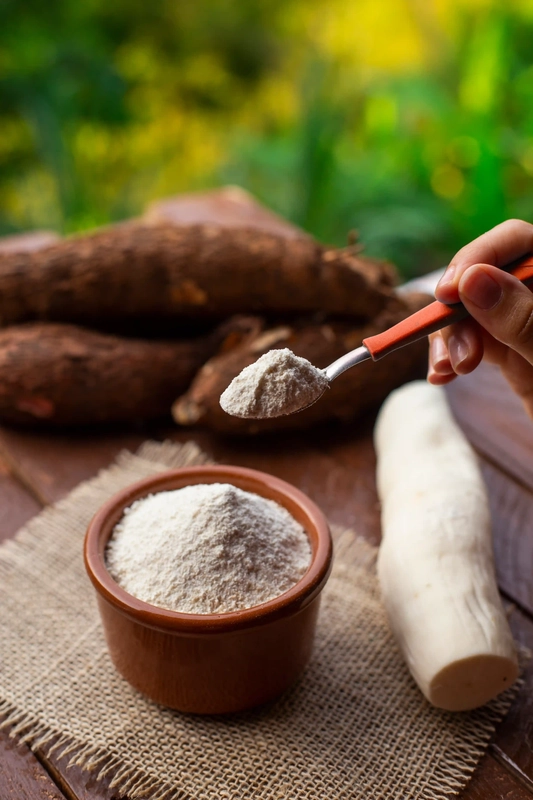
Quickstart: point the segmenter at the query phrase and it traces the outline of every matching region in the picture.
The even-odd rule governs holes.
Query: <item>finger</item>
[[[452,372],[446,375],[442,375],[435,373],[433,369],[430,364],[428,371],[427,379],[430,384],[440,386],[445,385],[453,381],[457,376],[455,372]]]
[[[457,375],[466,375],[475,369],[481,361],[484,353],[483,336],[479,325],[475,320],[470,318],[448,328],[443,331],[444,337],[452,368]]]
[[[459,297],[473,318],[494,338],[518,353],[533,365],[533,293],[514,277],[492,266],[486,265],[477,265],[469,268],[464,272],[459,282]]]
[[[428,374],[427,376],[428,382],[434,385],[444,385],[452,381],[456,376],[450,361],[447,349],[442,336],[442,331],[429,335],[429,351]]]
[[[446,328],[430,336],[430,365],[436,374],[445,375],[454,372],[458,374],[467,374],[477,367],[483,358],[483,335],[479,325],[474,319],[468,319]]]
[[[513,219],[505,222],[493,228],[464,247],[455,255],[438,285],[435,292],[436,298],[442,302],[449,303],[457,302],[459,298],[458,291],[459,281],[466,270],[473,265],[481,263],[487,263],[500,268],[533,251],[533,225],[523,221]]]
[[[454,372],[451,362],[446,342],[445,342],[442,330],[429,335],[429,366],[431,371],[439,375],[447,375]]]

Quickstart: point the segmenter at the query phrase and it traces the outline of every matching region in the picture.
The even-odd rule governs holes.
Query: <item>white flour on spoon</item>
[[[325,372],[315,367],[307,360],[297,356],[287,348],[270,350],[241,372],[221,395],[220,402],[222,409],[231,415],[244,418],[271,418],[293,413],[303,409],[317,400],[329,385]]]

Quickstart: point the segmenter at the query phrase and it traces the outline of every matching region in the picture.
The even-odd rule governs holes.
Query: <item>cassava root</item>
[[[104,422],[130,422],[167,415],[176,393],[185,390],[202,364],[216,350],[221,336],[213,335],[187,341],[148,341],[122,338],[98,333],[71,325],[44,323],[28,323],[0,330],[0,421],[21,424],[71,425]]]
[[[513,684],[518,672],[516,650],[498,591],[493,558],[489,504],[476,456],[452,417],[442,388],[417,380],[393,392],[382,407],[376,424],[375,439],[378,460],[377,479],[382,508],[382,539],[378,560],[378,573],[382,596],[392,629],[413,677],[428,700],[438,707],[452,711],[468,710],[484,704]]]
[[[86,235],[68,238],[33,251],[0,253],[0,326],[32,320],[44,320],[88,324],[140,317],[165,317],[221,320],[235,313],[304,313],[312,311],[370,319],[382,310],[391,296],[394,274],[392,266],[353,254],[350,248],[339,250],[323,247],[308,237],[290,239],[281,234],[244,227],[227,228],[213,224],[196,224],[183,226],[134,220]]]

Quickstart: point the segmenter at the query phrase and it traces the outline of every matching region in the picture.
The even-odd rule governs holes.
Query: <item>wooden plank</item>
[[[477,450],[528,488],[533,489],[533,423],[526,413],[520,400],[510,388],[498,369],[492,365],[482,363],[474,372],[467,376],[460,377],[447,387],[448,398],[455,415],[467,435]]]
[[[0,800],[11,798],[27,800],[54,800],[58,798],[70,800],[119,800],[117,794],[108,788],[112,777],[97,781],[95,775],[74,767],[67,768],[68,758],[59,759],[53,754],[49,757],[44,749],[39,750],[36,757],[26,745],[17,745],[16,740],[10,739],[5,731],[0,731]],[[13,536],[19,528],[43,508],[28,491],[13,478],[4,462],[0,460],[0,541]],[[106,456],[105,448],[100,448],[86,464],[94,467],[96,454],[99,453],[102,467]],[[62,485],[55,480],[54,487],[59,495]],[[27,446],[25,456],[30,457],[31,448]],[[61,476],[66,476],[63,470]],[[16,749],[16,759],[13,753]]]
[[[35,757],[25,745],[18,745],[14,739],[10,739],[4,730],[0,735],[0,800],[66,800],[65,795],[61,792]]]
[[[56,501],[66,494],[79,483],[95,474],[98,470],[110,463],[123,448],[134,450],[145,440],[152,437],[148,431],[141,432],[123,431],[111,432],[107,429],[47,433],[10,429],[0,426],[0,456],[8,466],[11,472],[33,495],[35,499],[43,505]]]
[[[376,485],[376,456],[373,444],[373,432],[375,413],[348,424],[319,428],[314,438],[315,446],[325,453],[346,471],[346,478],[350,483],[350,493],[347,503],[346,525],[350,526],[369,542],[377,546],[381,539],[380,505]],[[330,497],[329,502],[335,507],[336,501]]]
[[[25,488],[11,476],[7,467],[4,462],[0,461],[0,542],[13,536],[20,527],[40,511],[41,506]]]
[[[0,731],[0,799],[5,800],[12,798],[18,800],[38,800],[42,798],[64,800],[64,796],[50,779],[39,762],[26,745],[18,745],[14,739],[10,739],[6,731]],[[23,524],[40,511],[41,507],[27,490],[11,476],[5,464],[0,460],[0,541],[12,537]]]
[[[522,675],[523,683],[514,701],[508,714],[498,728],[492,746],[493,754],[499,757],[508,770],[512,770],[517,777],[533,792],[533,657],[533,621],[519,609],[515,607],[510,615],[510,621],[515,639],[522,647],[526,649],[528,661]]]
[[[507,475],[486,460],[482,459],[481,466],[488,489],[493,527],[494,550],[499,584],[502,590],[516,603],[533,615],[533,579],[531,567],[533,563],[533,493],[516,483]]]
[[[54,754],[48,755],[46,748],[38,750],[38,758],[45,766],[47,771],[69,800],[128,800],[128,796],[124,796],[120,799],[118,793],[109,786],[113,778],[112,774],[105,778],[97,779],[98,770],[92,771],[83,770],[77,766],[68,766],[68,757],[59,758]]]
[[[506,770],[504,766],[498,762],[492,754],[487,753],[482,759],[466,787],[458,796],[459,800],[514,800],[531,800],[533,795]]]

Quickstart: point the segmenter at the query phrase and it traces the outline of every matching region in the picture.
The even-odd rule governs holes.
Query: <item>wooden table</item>
[[[62,434],[39,434],[0,428],[0,540],[14,535],[18,528],[47,505],[59,500],[78,483],[108,464],[122,448],[135,449],[145,438],[181,440],[193,438],[214,460],[262,469],[289,481],[311,496],[335,524],[352,527],[376,545],[380,537],[379,508],[374,480],[375,460],[371,436],[373,419],[369,417],[355,424],[324,426],[310,434],[271,436],[263,439],[229,440],[203,432],[188,433],[169,427],[149,427],[136,431],[116,429]],[[510,620],[517,641],[533,649],[533,423],[527,418],[521,406],[494,368],[482,366],[473,375],[459,380],[449,388],[449,397],[457,418],[479,454],[491,497],[499,584],[509,608]],[[526,670],[524,684],[507,716],[498,729],[485,755],[461,797],[465,800],[533,799],[533,661]],[[95,777],[76,768],[66,770],[66,763],[41,748],[34,756],[26,746],[18,745],[5,732],[0,732],[0,800],[111,800],[116,796],[108,787],[109,780],[97,784]],[[263,214],[266,224],[280,227],[280,221]],[[193,219],[206,215],[206,206],[193,213]],[[243,202],[236,194],[231,202]],[[182,206],[189,214],[191,204]]]
[[[518,641],[533,649],[533,426],[494,368],[482,367],[472,376],[460,380],[448,392],[457,417],[479,453],[491,495],[499,584],[509,605],[512,628]],[[371,438],[372,418],[359,423],[346,426],[325,426],[314,433],[241,441],[226,440],[200,431],[192,437],[216,460],[266,470],[294,484],[310,495],[324,510],[335,524],[352,526],[373,543],[379,542],[379,510],[374,481],[375,461]],[[33,434],[0,428],[0,537],[7,538],[43,507],[61,498],[79,482],[103,467],[124,447],[135,449],[145,438],[184,440],[192,436],[174,428],[83,433],[55,434]],[[527,669],[524,685],[505,720],[500,725],[488,751],[461,797],[465,800],[512,799],[533,798],[533,664]],[[110,800],[115,795],[76,768],[67,770],[65,763],[41,750],[34,756],[25,746],[15,746],[4,731],[0,736],[0,800]]]

